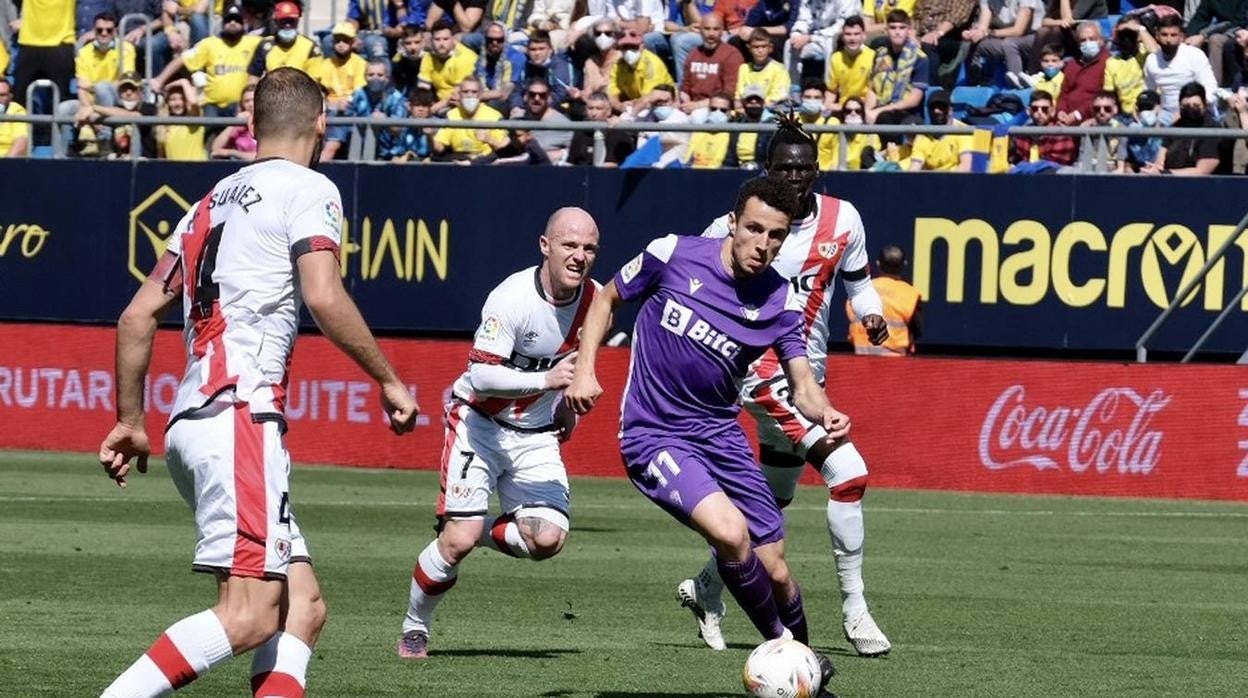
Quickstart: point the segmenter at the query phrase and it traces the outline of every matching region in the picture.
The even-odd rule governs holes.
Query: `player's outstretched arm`
[[[390,429],[398,434],[406,433],[414,427],[419,408],[385,356],[341,282],[338,260],[330,250],[319,250],[300,255],[297,261],[302,298],[318,327],[336,346],[346,354],[380,386],[382,404],[390,420]]]
[[[823,388],[814,378],[808,359],[803,356],[789,359],[782,362],[783,369],[793,390],[794,405],[803,416],[812,421],[823,426],[830,441],[839,439],[848,435],[850,428],[850,421],[848,416],[834,409],[830,404]]]
[[[150,362],[153,341],[159,320],[180,294],[181,284],[178,275],[178,254],[166,252],[120,316],[117,325],[115,380],[117,422],[100,446],[99,459],[109,477],[124,487],[131,460],[135,459],[139,472],[146,473],[150,446],[145,432],[143,398],[143,384]]]
[[[854,312],[859,317],[871,343],[878,346],[888,339],[889,333],[883,313],[882,302],[872,282],[868,269],[864,266],[862,269],[842,272],[842,281]]]
[[[566,405],[578,415],[584,415],[590,410],[603,391],[596,377],[595,367],[597,351],[601,345],[610,326],[614,311],[623,301],[613,280],[602,288],[591,304],[584,321],[575,369],[571,384],[565,389],[564,400]]]

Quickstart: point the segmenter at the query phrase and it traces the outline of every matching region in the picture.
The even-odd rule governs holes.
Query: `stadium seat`
[[[32,147],[30,157],[34,159],[50,159],[54,157],[53,148],[49,145],[41,145]]]
[[[1108,41],[1112,40],[1114,30],[1120,18],[1120,15],[1109,15],[1099,19],[1099,21],[1103,35],[1106,39]]]
[[[997,90],[989,86],[981,87],[959,86],[954,88],[951,94],[953,117],[960,120],[966,117],[968,109],[985,106]]]
[[[1004,94],[1012,94],[1018,96],[1025,108],[1030,106],[1030,101],[1033,89],[1029,88],[1024,89],[1009,89],[1000,91]]]

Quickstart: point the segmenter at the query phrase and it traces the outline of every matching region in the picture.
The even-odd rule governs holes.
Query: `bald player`
[[[452,400],[445,408],[446,433],[441,461],[442,490],[437,505],[437,537],[420,552],[410,584],[410,601],[397,650],[400,658],[425,658],[434,609],[457,581],[459,565],[475,547],[484,546],[518,558],[545,560],[561,552],[569,526],[569,488],[559,444],[570,437],[576,417],[563,406],[562,394],[573,378],[582,322],[600,287],[589,276],[597,254],[599,235],[595,220],[582,209],[569,207],[554,212],[538,240],[543,262],[510,275],[487,297],[465,371],[454,384]],[[502,515],[487,517],[489,497],[497,490]]]

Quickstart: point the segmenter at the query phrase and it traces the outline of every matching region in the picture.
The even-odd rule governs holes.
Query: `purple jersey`
[[[671,235],[653,241],[615,276],[615,284],[623,300],[643,300],[635,326],[630,374],[622,406],[622,427],[706,437],[736,423],[740,385],[750,365],[772,346],[781,360],[805,356],[801,308],[790,302],[790,286],[782,276],[770,269],[754,277],[735,278],[724,267],[720,254],[722,240]]]

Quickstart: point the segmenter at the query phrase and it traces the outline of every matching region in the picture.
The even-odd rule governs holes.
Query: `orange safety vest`
[[[871,345],[867,332],[854,312],[850,302],[846,301],[846,310],[849,321],[849,338],[853,344],[856,354],[896,357],[902,357],[914,352],[914,347],[908,326],[917,308],[922,295],[906,281],[885,276],[872,278],[872,282],[882,301],[883,313],[889,332],[889,338],[880,346]]]

